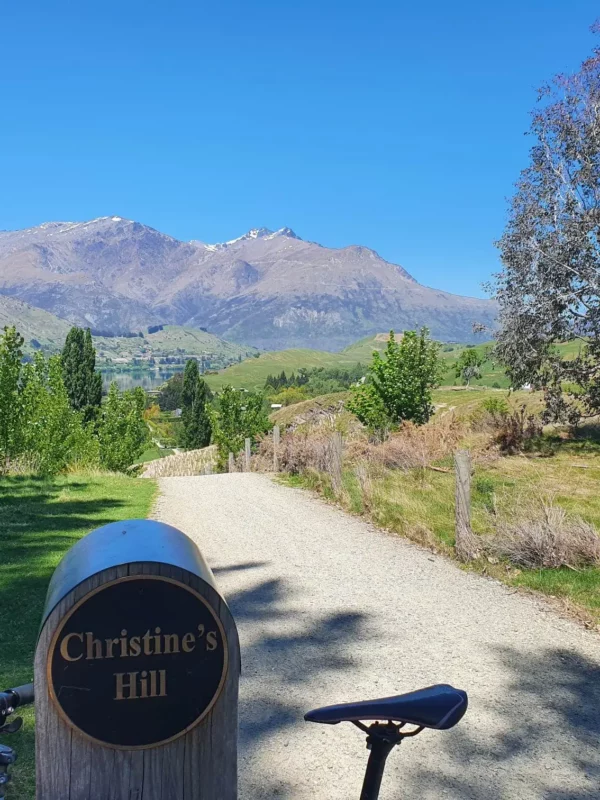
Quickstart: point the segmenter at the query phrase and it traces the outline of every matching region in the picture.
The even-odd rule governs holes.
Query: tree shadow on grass
[[[508,677],[505,693],[475,700],[481,711],[495,720],[492,728],[502,732],[473,736],[469,729],[469,712],[451,736],[439,738],[438,747],[442,748],[449,764],[448,770],[417,772],[417,783],[429,787],[432,796],[446,796],[468,800],[487,800],[491,797],[511,799],[517,797],[538,798],[545,800],[588,800],[599,797],[600,775],[600,666],[595,662],[561,648],[554,648],[534,653],[522,651],[516,648],[496,648],[499,667]]]
[[[114,520],[124,502],[113,498],[84,497],[91,483],[81,480],[64,482],[26,476],[0,477],[0,689],[28,682],[33,679],[33,663],[36,641],[49,580],[62,555],[86,532]],[[14,769],[13,797],[25,800],[34,796],[34,726],[32,709],[24,709],[25,726],[13,737],[2,737],[2,742],[16,749],[19,757]]]

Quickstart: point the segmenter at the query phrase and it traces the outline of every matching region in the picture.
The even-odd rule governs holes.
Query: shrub
[[[541,436],[543,425],[541,419],[534,414],[527,414],[526,405],[522,405],[520,409],[516,409],[509,413],[499,416],[495,421],[496,432],[495,440],[502,452],[509,454],[515,454],[529,448],[533,441]]]
[[[592,565],[600,565],[600,537],[594,527],[580,518],[568,515],[565,510],[557,506],[542,502],[539,508],[528,516],[516,521],[501,521],[497,523],[496,532],[489,541],[488,548],[494,554],[518,566],[529,569],[569,567],[576,568]]]
[[[508,414],[510,410],[508,404],[504,398],[494,397],[488,397],[482,403],[482,409],[493,416],[504,416]]]

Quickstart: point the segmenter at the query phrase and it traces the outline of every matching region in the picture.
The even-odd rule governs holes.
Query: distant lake
[[[143,369],[135,370],[127,369],[100,370],[102,374],[104,388],[107,390],[111,382],[115,381],[121,391],[134,388],[140,386],[146,390],[156,389],[174,375],[184,371],[184,365],[175,365],[172,367],[164,367],[153,369]]]

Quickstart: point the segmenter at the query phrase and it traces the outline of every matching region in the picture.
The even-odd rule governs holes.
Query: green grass
[[[581,517],[600,530],[600,497],[598,493],[600,478],[600,452],[583,448],[574,452],[568,443],[566,447],[559,446],[554,455],[546,458],[511,457],[501,458],[488,465],[478,465],[474,473],[472,493],[472,524],[475,532],[484,536],[492,531],[494,509],[511,517],[521,516],[541,498],[559,505],[569,512]],[[378,483],[373,517],[378,524],[422,541],[438,541],[448,552],[454,543],[454,474],[414,470],[409,472],[391,471]],[[600,570],[593,568],[576,571],[568,569],[515,570],[495,569],[489,564],[488,570],[509,584],[527,587],[553,596],[565,598],[585,611],[596,624],[600,624]],[[425,533],[433,534],[429,540]]]
[[[335,353],[306,349],[292,349],[286,350],[263,353],[257,358],[251,358],[229,367],[215,375],[205,375],[206,381],[212,390],[217,390],[230,383],[235,388],[244,388],[250,390],[263,389],[266,378],[270,374],[275,375],[285,371],[288,376],[302,368],[310,369],[319,367],[330,368],[349,368],[356,365],[360,359],[340,353]]]
[[[147,448],[138,458],[134,463],[137,465],[142,464],[174,454],[174,450],[166,448],[162,449],[154,445]]]
[[[76,475],[50,480],[22,477],[0,478],[0,687],[5,688],[32,681],[34,651],[48,583],[52,573],[63,555],[76,541],[96,527],[121,519],[146,517],[155,494],[155,482],[114,475]],[[32,709],[26,707],[23,711],[24,727],[20,733],[1,739],[17,750],[20,759],[12,770],[14,783],[8,796],[21,800],[32,800],[34,796],[34,721]]]
[[[571,514],[579,516],[600,530],[600,443],[589,440],[564,440],[548,438],[543,449],[545,457],[516,456],[506,457],[475,466],[472,485],[471,507],[473,531],[483,537],[493,532],[495,513],[506,519],[524,517],[542,501],[558,505]],[[376,524],[453,557],[455,529],[454,508],[454,479],[452,458],[438,462],[438,466],[449,468],[450,472],[438,472],[427,469],[383,470],[372,477],[372,488],[365,509],[365,501],[353,471],[344,473],[344,491],[338,500],[350,513],[367,513]],[[514,586],[523,587],[567,601],[568,607],[589,623],[600,627],[600,568],[520,570],[505,564],[495,564],[484,560],[472,566]],[[292,479],[295,485],[319,491],[328,499],[335,500],[328,477],[313,473]]]

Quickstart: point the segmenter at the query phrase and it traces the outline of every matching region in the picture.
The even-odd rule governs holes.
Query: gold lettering
[[[142,638],[144,644],[143,648],[145,656],[146,655],[151,655],[152,653],[151,649],[150,648],[150,641],[151,637],[148,629],[147,631]]]
[[[60,647],[60,651],[61,655],[65,660],[70,661],[78,661],[83,657],[83,653],[82,653],[76,657],[71,657],[68,650],[69,640],[73,638],[78,638],[80,642],[83,642],[83,634],[79,633],[69,633],[62,641]]]
[[[197,626],[199,631],[198,636],[199,638],[203,636],[205,632],[205,627],[202,623]]]
[[[121,649],[121,654],[120,652],[121,657],[127,657],[128,653],[127,644],[127,630],[123,629],[121,632],[121,637],[120,641]]]
[[[148,675],[147,671],[141,671],[141,677],[140,682],[141,688],[140,697],[143,699],[148,697],[148,693],[147,676]]]
[[[206,640],[206,647],[207,651],[213,651],[217,649],[218,643],[216,633],[216,631],[211,631],[207,633]]]
[[[102,644],[100,640],[93,638],[93,633],[89,632],[86,632],[86,660],[102,659]]]
[[[119,645],[119,638],[109,639],[111,638],[105,640],[106,646],[106,658],[113,658],[113,645]]]
[[[175,653],[179,653],[179,638],[178,634],[164,634],[164,653],[167,654]]]
[[[183,637],[182,642],[182,648],[184,652],[188,653],[193,651],[195,647],[195,639],[194,634],[190,633],[186,633]]]
[[[116,693],[115,700],[134,699],[138,699],[137,690],[137,678],[138,672],[131,672],[127,673],[115,673],[116,681]],[[126,684],[124,680],[125,675],[129,675],[129,680]],[[124,690],[129,690],[129,697],[124,696]]]
[[[155,634],[154,638],[155,644],[155,654],[161,654],[161,636],[160,638],[161,628],[156,626],[155,630]]]
[[[129,644],[130,648],[129,655],[135,657],[141,655],[141,650],[140,637],[136,636],[130,638]]]

